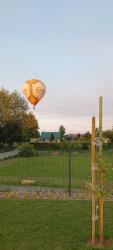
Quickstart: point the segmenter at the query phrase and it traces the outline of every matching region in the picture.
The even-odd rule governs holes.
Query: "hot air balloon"
[[[25,96],[34,107],[35,109],[36,104],[42,99],[46,91],[46,87],[44,83],[42,81],[34,79],[30,79],[32,80],[28,80],[24,83],[23,88],[23,92]]]

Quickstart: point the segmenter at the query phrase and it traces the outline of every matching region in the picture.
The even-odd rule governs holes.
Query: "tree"
[[[19,93],[15,91],[11,93],[7,90],[3,88],[0,91],[0,147],[2,148],[6,143],[10,145],[14,142],[18,142],[25,141],[30,139],[30,137],[38,137],[39,135],[38,128],[39,130],[38,123],[38,122],[34,115],[30,112],[29,114],[28,111],[28,105],[25,99],[21,97]]]
[[[55,140],[54,133],[51,133],[51,136],[50,141],[54,141]]]
[[[30,112],[31,113],[26,114],[25,118],[24,125],[27,131],[28,136],[29,140],[31,138],[36,138],[37,137],[38,139],[39,135],[38,128],[39,130],[38,122],[34,115]]]
[[[20,94],[19,94],[15,91],[11,93],[5,89],[3,87],[0,91],[0,124],[2,128],[7,122],[16,121],[22,121],[25,114],[28,109],[28,107],[27,103],[24,98],[22,98]]]
[[[10,122],[6,122],[8,123],[2,128],[1,127],[0,140],[4,146],[4,144],[7,144],[11,147],[14,142],[21,142],[23,139],[22,126],[21,128],[20,124],[14,121]]]
[[[10,120],[10,115],[11,117],[10,111],[10,107],[11,99],[10,95],[8,91],[2,88],[0,91],[0,128],[3,128],[6,124],[6,122]]]
[[[107,131],[103,131],[103,137],[106,138],[110,139],[110,140],[113,146],[113,130],[105,130]]]
[[[63,138],[63,136],[64,136],[66,131],[64,126],[62,124],[59,128],[59,130],[61,137],[61,142]]]
[[[83,136],[83,137],[86,141],[90,141],[91,139],[91,133],[90,132],[86,132]]]
[[[10,94],[11,100],[11,107],[10,105],[12,119],[18,121],[22,121],[22,120],[24,117],[29,108],[28,109],[28,105],[25,99],[16,91],[15,91]]]
[[[78,133],[76,138],[78,139],[76,140],[80,140],[80,136],[81,137],[80,133]]]

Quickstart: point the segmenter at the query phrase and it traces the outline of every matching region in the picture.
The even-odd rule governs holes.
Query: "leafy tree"
[[[90,132],[86,132],[83,137],[86,141],[90,141],[91,139],[91,133]]]
[[[10,106],[11,100],[10,95],[8,91],[2,88],[0,91],[0,128],[3,128],[6,124],[8,120],[9,122],[11,117],[10,110]]]
[[[82,146],[83,151],[84,150],[88,150],[89,148],[88,142],[86,141],[87,142],[82,142],[82,145],[81,143]]]
[[[72,151],[75,150],[76,146],[75,142],[71,141],[69,142],[65,142],[64,145],[66,150],[66,147],[68,151]]]
[[[77,140],[81,140],[80,139],[81,136],[79,132],[77,135]]]
[[[55,140],[54,133],[51,133],[51,136],[50,141],[54,141]]]
[[[24,98],[22,98],[20,94],[19,94],[15,91],[11,93],[5,89],[2,88],[0,91],[0,123],[1,127],[2,127],[8,123],[6,122],[17,121],[19,122],[22,121],[25,114],[28,109],[28,107],[27,103]]]
[[[109,138],[113,146],[113,130],[105,130],[107,131],[103,131],[103,137],[105,138]]]
[[[11,121],[13,122],[8,122],[2,129],[2,133],[0,133],[1,136],[2,134],[2,137],[0,136],[2,139],[1,142],[2,140],[3,145],[6,143],[10,145],[10,147],[13,143],[14,142],[21,142],[23,139],[22,128],[19,123],[18,123],[14,121],[15,122]]]
[[[59,128],[59,131],[61,135],[61,141],[63,137],[64,136],[66,131],[64,126],[62,124]]]
[[[21,95],[15,91],[11,93],[7,90],[3,88],[0,91],[0,148],[4,147],[4,144],[8,143],[10,145],[14,143],[12,142],[18,142],[22,141],[27,140],[31,137],[37,136],[38,134],[38,123],[35,117],[32,113],[28,113],[28,105],[25,99],[21,97]]]
[[[26,127],[29,139],[31,138],[35,138],[36,136],[38,139],[39,135],[38,128],[39,130],[38,122],[34,115],[30,112],[31,113],[26,114],[24,124],[25,128]]]

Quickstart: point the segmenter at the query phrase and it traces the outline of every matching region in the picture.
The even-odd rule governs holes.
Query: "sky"
[[[94,114],[97,118],[97,128],[98,126],[98,99],[100,95],[103,96],[103,128],[108,129],[112,127],[113,123],[113,0],[21,0],[0,0],[0,87],[4,87],[11,91],[17,89],[22,95],[22,86],[25,81],[29,79],[40,79],[46,84],[47,90],[46,94],[34,111],[31,106],[29,106],[39,120],[40,131],[57,131],[62,123],[65,127],[67,133],[82,133],[91,129],[91,118]]]

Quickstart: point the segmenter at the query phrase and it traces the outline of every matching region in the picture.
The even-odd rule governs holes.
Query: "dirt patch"
[[[110,247],[110,250],[112,246],[113,248],[113,244],[112,240],[108,239],[104,239],[103,242],[103,244],[101,244],[99,238],[96,238],[96,241],[94,245],[92,245],[92,243],[91,239],[88,240],[86,245],[89,247],[92,247],[98,249],[105,249],[103,248],[107,249],[105,248],[109,249]]]

